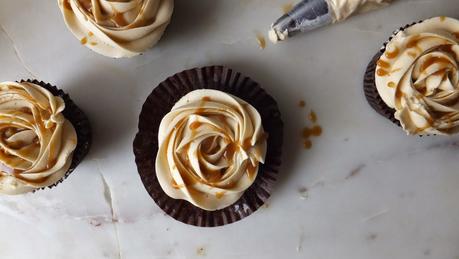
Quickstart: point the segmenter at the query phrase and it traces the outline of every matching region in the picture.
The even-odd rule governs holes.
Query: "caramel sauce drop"
[[[80,41],[81,44],[84,45],[87,43],[87,37],[83,37]]]
[[[226,148],[225,152],[225,156],[228,161],[232,161],[235,153],[239,150],[239,145],[237,143],[231,142]]]
[[[308,116],[310,121],[314,123],[318,122],[317,121],[317,116],[315,112],[311,110],[310,114],[309,112],[309,116]]]
[[[388,69],[390,68],[390,64],[387,62],[383,60],[379,59],[377,62],[377,65],[383,68],[387,68]]]
[[[63,3],[64,8],[70,11],[74,11],[73,10],[69,2],[69,0],[64,0]]]
[[[395,83],[391,81],[392,82],[390,82],[386,85],[391,88],[395,88],[396,84]]]
[[[293,4],[291,3],[287,3],[282,5],[282,10],[284,14],[286,14],[290,12],[293,8]]]
[[[378,69],[377,71],[377,75],[380,76],[385,76],[389,75],[389,72],[383,69]]]
[[[321,126],[317,125],[316,123],[318,119],[316,114],[312,109],[308,115],[308,117],[309,121],[313,123],[313,127],[304,127],[301,134],[303,139],[303,147],[306,149],[310,149],[312,146],[312,142],[310,138],[313,137],[317,137],[322,135],[322,130]]]
[[[217,199],[220,199],[224,196],[225,192],[221,191],[223,192],[216,192],[215,196],[216,196]]]
[[[204,98],[203,96],[201,100],[204,102],[212,101],[210,100],[212,99],[208,96],[204,96]]]
[[[89,38],[90,36],[91,38],[94,34],[90,31],[88,33]]]
[[[391,52],[387,51],[385,52],[385,56],[389,59],[393,59],[397,57],[399,53],[399,51],[398,47],[394,47],[396,48]]]
[[[264,36],[260,34],[257,34],[256,39],[257,39],[257,43],[260,49],[265,49],[266,47],[266,41]]]
[[[97,42],[90,42],[90,45],[95,46],[97,45]]]
[[[246,139],[245,139],[242,144],[241,146],[243,149],[244,150],[248,150],[251,146],[251,139],[250,137]]]
[[[319,126],[318,125],[314,126],[311,130],[311,135],[314,136],[320,136],[322,133],[322,128]]]
[[[322,133],[322,128],[318,125],[316,125],[311,128],[306,127],[303,129],[302,136],[305,138],[309,138],[311,136],[316,136],[316,137],[321,135]]]
[[[446,18],[445,16],[441,16],[439,17],[441,22],[443,22],[447,19]]]
[[[199,128],[202,124],[201,122],[197,121],[194,122],[189,125],[189,127],[191,130],[195,130]]]
[[[112,19],[115,24],[119,27],[123,27],[129,24],[126,20],[123,14],[123,13],[114,12],[116,13],[113,15],[111,19]]]

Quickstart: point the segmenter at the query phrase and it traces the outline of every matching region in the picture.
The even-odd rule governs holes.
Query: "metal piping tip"
[[[269,32],[269,39],[274,43],[285,40],[295,34],[308,31],[330,24],[333,20],[331,11],[326,0],[304,0],[294,6],[292,10],[282,16],[271,25],[271,29]]]

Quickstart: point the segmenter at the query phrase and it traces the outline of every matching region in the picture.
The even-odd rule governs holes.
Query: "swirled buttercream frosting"
[[[72,162],[72,156],[77,144],[77,136],[73,125],[66,119],[62,113],[65,108],[65,104],[62,98],[53,95],[47,90],[36,84],[25,82],[21,83],[9,82],[2,82],[0,86],[0,193],[9,194],[21,194],[52,185],[64,177]]]
[[[66,0],[58,0],[59,5],[68,28],[79,39],[82,44],[100,54],[110,57],[118,58],[123,57],[131,57],[140,54],[158,42],[170,21],[172,15],[174,4],[174,0]]]
[[[401,125],[408,134],[417,135],[435,134],[440,135],[449,135],[459,132],[459,77],[458,73],[459,55],[459,21],[448,17],[435,17],[421,22],[399,31],[387,44],[384,52],[378,61],[375,74],[375,81],[378,92],[383,101],[391,108],[395,109],[395,118],[400,121]]]
[[[192,91],[180,99],[166,116],[161,121],[158,134],[159,150],[156,159],[156,174],[160,184],[165,193],[172,198],[185,200],[202,209],[211,211],[220,209],[235,203],[252,184],[257,176],[259,163],[264,163],[267,136],[264,132],[260,116],[257,110],[242,99],[220,91],[204,89]]]

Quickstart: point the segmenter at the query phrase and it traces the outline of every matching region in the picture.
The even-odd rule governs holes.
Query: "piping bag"
[[[284,40],[300,32],[306,32],[331,24],[343,21],[353,15],[377,9],[386,6],[392,2],[392,0],[302,0],[289,11],[272,24],[271,29],[269,32],[269,39],[274,43]]]

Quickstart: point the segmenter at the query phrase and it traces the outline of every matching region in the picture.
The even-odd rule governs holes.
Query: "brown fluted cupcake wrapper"
[[[363,83],[364,93],[367,101],[374,110],[400,127],[402,126],[399,121],[394,117],[395,109],[389,107],[385,103],[380,96],[375,83],[375,73],[377,62],[381,56],[385,51],[387,45],[397,33],[404,30],[409,27],[423,21],[421,21],[406,25],[393,32],[390,38],[385,42],[380,50],[372,59],[368,65],[365,73]]]
[[[52,188],[56,186],[67,178],[84,158],[89,151],[92,142],[92,138],[90,122],[85,114],[70,98],[68,94],[54,86],[48,83],[41,81],[33,80],[27,79],[29,80],[22,80],[19,82],[27,82],[35,84],[40,86],[46,89],[51,92],[55,96],[59,96],[64,100],[65,104],[65,108],[63,112],[64,117],[71,122],[75,129],[77,136],[77,145],[73,153],[72,162],[70,167],[63,177],[60,180],[49,186],[41,188],[42,189],[48,188]],[[41,190],[38,189],[34,191]]]
[[[281,115],[275,100],[253,80],[239,73],[222,66],[210,66],[187,70],[170,77],[158,85],[146,99],[139,117],[139,131],[136,136],[133,145],[138,171],[142,181],[147,191],[159,207],[166,213],[177,220],[187,224],[203,227],[212,227],[230,224],[248,216],[261,207],[270,196],[278,175],[281,162],[283,135],[283,123],[281,119]],[[198,89],[216,89],[236,96],[246,101],[256,108],[261,116],[264,129],[269,135],[265,164],[260,164],[258,175],[254,182],[237,202],[225,208],[215,211],[207,211],[193,205],[187,201],[174,199],[168,196],[162,189],[157,178],[155,168],[155,161],[158,150],[158,131],[161,120],[172,108],[179,99],[188,93]]]

